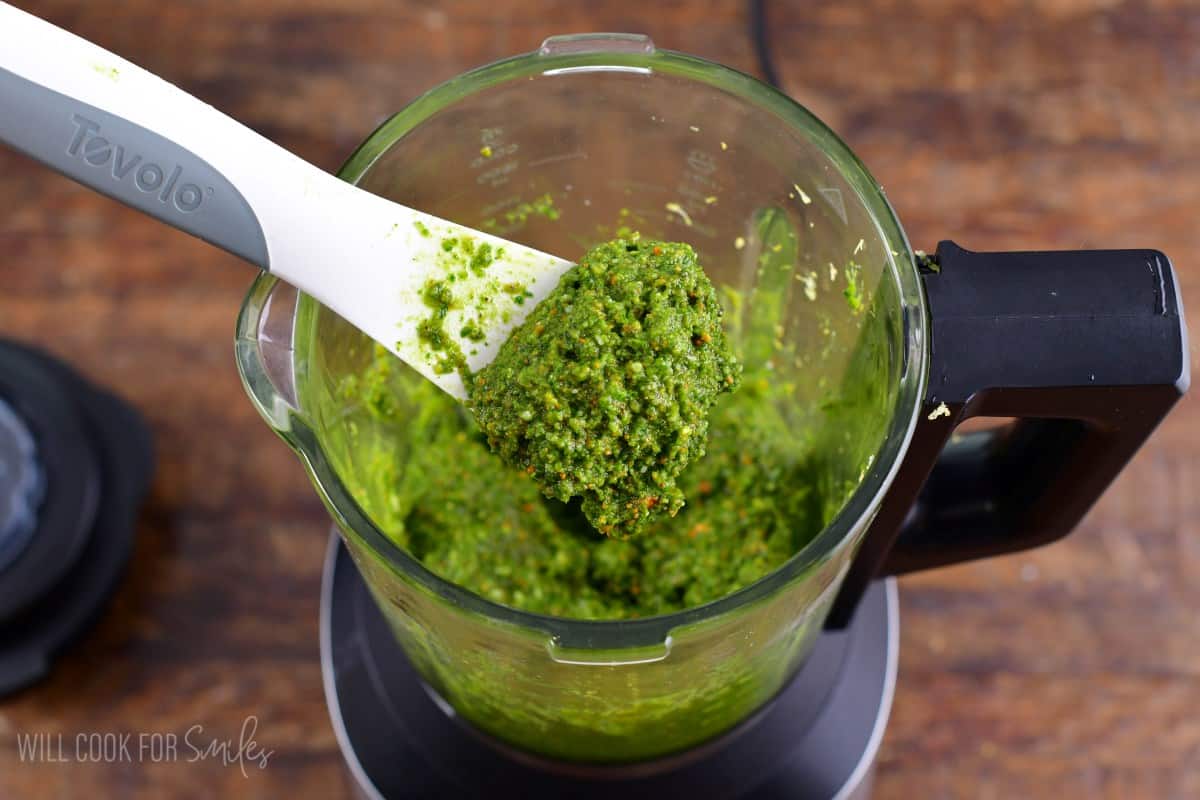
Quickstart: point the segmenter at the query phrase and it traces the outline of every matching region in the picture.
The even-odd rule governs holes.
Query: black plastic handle
[[[1153,250],[976,253],[942,241],[932,262],[922,267],[931,333],[929,378],[925,402],[906,457],[863,542],[826,625],[844,627],[870,579],[1022,550],[1053,541],[1070,533],[1187,388],[1190,380],[1186,328],[1173,270],[1165,255]],[[1019,418],[1009,427],[950,438],[961,421],[978,416]]]

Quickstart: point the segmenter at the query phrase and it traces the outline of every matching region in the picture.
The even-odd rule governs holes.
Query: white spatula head
[[[359,212],[374,217],[373,224],[360,217],[359,224],[373,231],[347,246],[345,257],[328,265],[338,280],[325,283],[324,274],[289,278],[306,291],[309,284],[320,285],[312,294],[450,394],[464,400],[467,392],[460,367],[473,374],[491,362],[513,328],[522,323],[534,306],[554,288],[571,263],[555,256],[357,192],[367,198]]]

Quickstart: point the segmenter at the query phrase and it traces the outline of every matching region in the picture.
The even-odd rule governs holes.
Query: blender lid
[[[686,752],[655,761],[609,767],[548,762],[507,748],[469,725],[423,683],[403,653],[335,530],[332,536],[322,584],[320,635],[323,682],[334,729],[349,770],[362,795],[377,799],[494,796],[598,798],[651,798],[695,796],[716,800],[786,798],[793,800],[845,800],[862,796],[891,708],[898,661],[898,603],[894,578],[873,584],[848,629],[822,633],[814,650],[792,681],[772,702],[730,732]]]
[[[0,698],[45,677],[55,658],[96,620],[112,594],[132,551],[136,512],[149,482],[152,460],[150,432],[138,413],[114,396],[91,385],[63,363],[35,349],[0,340]]]

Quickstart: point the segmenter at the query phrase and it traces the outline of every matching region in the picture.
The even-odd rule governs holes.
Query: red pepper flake
[[[654,246],[652,250],[653,255],[658,256],[662,255],[662,248],[658,246]]]

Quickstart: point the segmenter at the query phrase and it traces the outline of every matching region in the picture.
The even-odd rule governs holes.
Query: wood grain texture
[[[246,403],[230,356],[234,316],[251,275],[242,264],[0,149],[0,335],[37,341],[121,392],[148,416],[156,434],[160,462],[131,571],[110,613],[43,685],[0,705],[0,798],[350,797],[323,701],[317,657],[317,602],[326,515],[295,460]],[[1200,300],[1200,7],[1186,1],[1056,0],[811,2],[770,0],[771,37],[786,88],[846,138],[884,184],[918,248],[951,237],[971,248],[1158,247],[1173,257],[1192,310]],[[901,681],[879,764],[877,798],[1196,798],[1200,791],[1200,409],[1187,398],[1070,540],[1036,552],[910,577],[902,581]],[[382,118],[427,88],[474,65],[534,47],[547,34],[592,30],[649,32],[658,44],[755,71],[742,2],[589,2],[397,2],[389,0],[231,0],[219,4],[18,0],[18,4],[157,71],[313,162],[332,170]],[[177,731],[202,723],[207,736],[236,739],[245,716],[259,717],[258,742],[276,751],[267,769],[249,774],[217,764],[27,764],[19,761],[14,738],[21,732]]]

